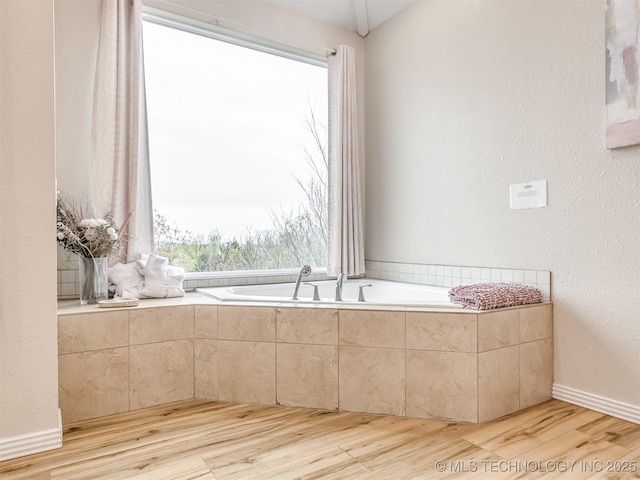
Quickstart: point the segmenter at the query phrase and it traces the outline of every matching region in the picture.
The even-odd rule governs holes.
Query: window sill
[[[281,270],[267,270],[245,271],[221,272],[193,272],[185,274],[184,286],[185,290],[192,290],[196,288],[200,288],[224,286],[235,286],[280,283],[288,283],[295,282],[300,269],[283,269]],[[326,267],[314,269],[310,275],[304,279],[311,281],[327,280]]]
[[[186,273],[185,279],[189,280],[194,279],[198,280],[203,279],[218,279],[225,278],[229,279],[236,278],[244,278],[253,277],[257,278],[279,276],[295,276],[299,273],[300,269],[297,268],[293,269],[265,270],[230,271],[222,272],[194,272]],[[312,273],[317,273],[326,274],[326,267],[312,269]]]

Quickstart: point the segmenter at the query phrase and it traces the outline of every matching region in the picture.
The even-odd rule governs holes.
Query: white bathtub
[[[200,293],[225,302],[303,303],[326,304],[381,305],[444,308],[462,308],[450,302],[448,296],[449,287],[441,287],[364,278],[344,280],[342,295],[343,302],[335,302],[336,280],[309,282],[319,285],[320,301],[313,301],[313,287],[301,284],[298,293],[299,300],[291,299],[295,287],[294,283],[202,288],[195,289]],[[372,286],[364,288],[365,303],[358,302],[359,285],[372,284]]]

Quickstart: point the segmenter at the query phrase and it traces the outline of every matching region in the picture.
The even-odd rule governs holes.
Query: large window
[[[182,266],[189,272],[200,272],[297,268],[303,264],[326,266],[327,246],[327,150],[327,67],[298,61],[145,20],[143,30],[156,252],[169,258],[171,264]]]

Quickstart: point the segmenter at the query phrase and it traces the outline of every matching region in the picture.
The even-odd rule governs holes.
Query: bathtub
[[[442,287],[365,278],[344,280],[342,292],[342,302],[335,302],[336,280],[330,280],[309,282],[318,285],[319,289],[320,301],[313,301],[313,286],[301,284],[298,293],[298,300],[291,299],[296,284],[290,283],[238,286],[197,288],[197,292],[224,302],[298,303],[309,303],[325,305],[347,304],[368,306],[408,306],[430,308],[462,308],[450,302],[448,296],[449,287]],[[359,286],[367,284],[373,285],[364,289],[365,302],[358,302]]]

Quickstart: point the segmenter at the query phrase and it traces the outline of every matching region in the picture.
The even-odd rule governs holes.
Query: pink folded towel
[[[479,284],[464,285],[458,286],[449,290],[448,294],[451,302],[461,305],[464,308],[476,310],[486,310],[504,307],[540,303],[544,300],[542,293],[538,288],[516,283],[477,283]]]

